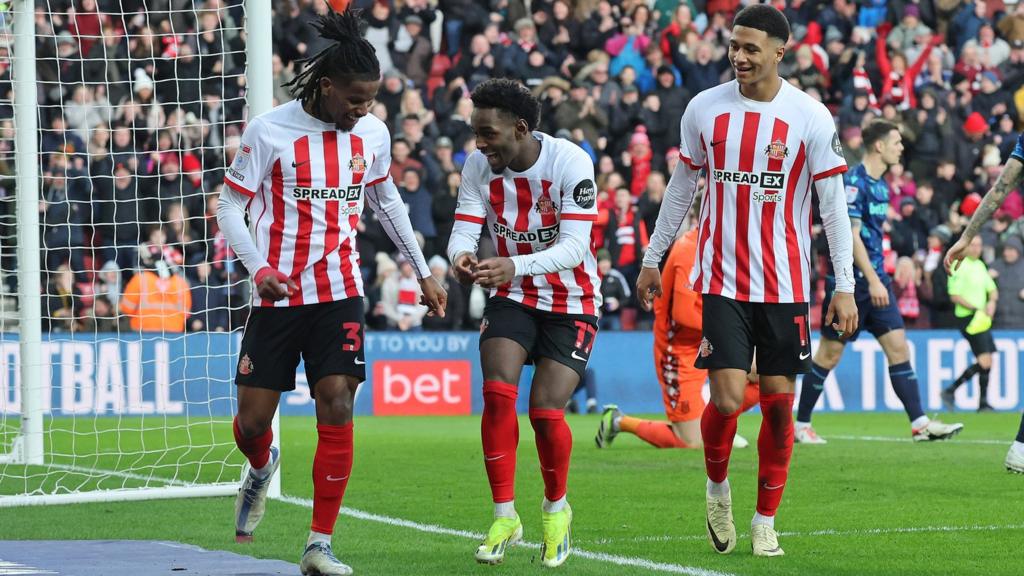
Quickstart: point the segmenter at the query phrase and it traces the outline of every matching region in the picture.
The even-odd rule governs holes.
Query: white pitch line
[[[624,566],[635,567],[655,571],[693,576],[735,576],[729,573],[682,565],[658,562],[642,558],[587,551],[576,547],[572,553],[582,558]],[[475,540],[483,540],[485,534],[450,528],[433,524],[427,524],[363,511],[343,506],[340,514],[359,519],[412,529],[427,533],[452,536]],[[312,500],[283,495],[275,500],[312,509]],[[532,549],[540,549],[540,544],[525,541],[516,545]]]
[[[826,529],[806,532],[780,532],[778,536],[789,537],[851,536],[923,533],[944,533],[1019,530],[1024,530],[1024,524],[1010,524],[1007,525],[934,526],[878,528],[847,530]],[[687,535],[679,536],[662,535],[658,536],[643,536],[631,538],[601,538],[591,541],[596,544],[606,544],[620,542],[651,542],[692,541],[705,540],[707,535]],[[737,538],[747,538],[747,535],[741,534]]]
[[[902,443],[909,444],[913,443],[912,439],[908,437],[865,436],[843,435],[831,435],[825,434],[827,439],[859,441],[886,442]],[[997,445],[1008,446],[1013,442],[1010,440],[974,439],[964,439],[954,438],[946,441],[951,443],[960,444]]]

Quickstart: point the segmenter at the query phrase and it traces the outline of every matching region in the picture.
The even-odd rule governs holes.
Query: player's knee
[[[842,356],[843,348],[841,345],[837,347],[822,345],[819,349],[814,359],[814,363],[828,370],[834,369],[838,364]]]
[[[986,371],[991,369],[992,365],[992,359],[990,354],[985,354],[978,357],[977,361],[981,369]]]
[[[716,398],[712,398],[712,402],[720,414],[729,415],[738,412],[742,404],[742,398],[735,398],[725,395]]]
[[[236,418],[238,430],[243,438],[253,438],[263,434],[272,426],[272,419],[267,419],[254,415],[244,415],[240,413]]]

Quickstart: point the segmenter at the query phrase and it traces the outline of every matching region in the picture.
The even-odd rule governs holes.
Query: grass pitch
[[[573,575],[679,573],[851,575],[882,574],[1020,574],[1019,551],[1024,532],[1024,477],[1006,473],[1001,462],[1018,426],[1019,414],[958,414],[967,430],[950,443],[912,444],[905,416],[896,413],[817,415],[814,426],[830,443],[824,446],[795,446],[791,473],[777,523],[786,557],[757,560],[750,555],[748,528],[756,497],[756,439],[760,418],[757,413],[742,416],[739,429],[754,446],[733,453],[730,476],[740,540],[733,555],[714,554],[704,537],[704,470],[700,451],[657,450],[628,435],[621,435],[609,449],[597,450],[592,441],[599,420],[593,416],[569,416],[575,440],[568,492],[574,511],[574,546],[590,555],[571,557],[561,571]],[[478,417],[454,418],[357,418],[355,465],[334,541],[335,553],[362,575],[525,574],[542,572],[535,547],[512,547],[501,567],[480,566],[474,563],[475,536],[488,528],[492,513],[480,446]],[[298,562],[307,534],[311,511],[305,506],[312,497],[310,471],[316,436],[311,418],[283,418],[283,492],[291,499],[271,502],[252,546],[233,542],[233,498],[223,498],[11,508],[0,508],[0,539],[139,539],[172,540],[263,557]],[[243,460],[232,448],[229,421],[194,428],[168,418],[166,429],[118,436],[110,428],[144,427],[125,419],[52,420],[48,439],[65,464],[127,469],[160,476],[180,469],[183,478],[237,477],[237,468],[209,464],[227,455],[233,465]],[[539,542],[542,487],[530,423],[522,418],[516,499],[528,542]],[[94,479],[61,471],[25,480],[25,467],[0,465],[0,494],[17,493],[40,485],[90,488]],[[159,447],[189,446],[189,435],[194,443],[218,444],[201,451],[182,449],[161,453]],[[107,479],[98,484],[105,487],[146,480]],[[123,455],[81,458],[98,450]]]

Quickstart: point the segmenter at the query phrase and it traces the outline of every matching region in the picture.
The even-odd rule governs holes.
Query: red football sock
[[[708,478],[714,482],[723,482],[727,477],[729,460],[737,427],[737,421],[740,411],[738,410],[730,415],[722,415],[711,401],[706,406],[701,419],[701,432],[704,445],[705,463]]]
[[[745,386],[743,400],[739,412],[743,413],[755,406],[759,405],[760,397],[760,393],[759,382],[750,382]]]
[[[313,480],[314,490],[313,517],[311,527],[313,531],[324,534],[332,534],[352,468],[353,456],[353,424],[350,422],[342,426],[318,424],[317,429],[319,437],[313,463]]]
[[[536,442],[545,488],[545,498],[549,501],[555,501],[565,496],[572,443],[571,431],[564,418],[564,411],[556,409],[529,409],[529,415],[535,434]]]
[[[516,409],[517,386],[499,381],[485,381],[483,389],[484,405],[481,423],[481,433],[486,470],[492,493],[492,499],[496,504],[514,500],[514,487],[516,464],[516,453],[519,437],[519,430]]]
[[[794,439],[792,412],[794,397],[792,393],[779,393],[761,395],[762,424],[758,440],[759,468],[758,496],[756,509],[762,516],[774,516],[780,504],[787,478]]]
[[[244,438],[241,433],[238,423],[238,417],[236,416],[233,421],[233,431],[236,444],[240,451],[245,455],[253,469],[259,469],[264,467],[268,463],[270,456],[270,448],[273,438],[273,431],[269,427],[263,434],[250,438]]]
[[[668,423],[641,419],[623,415],[618,426],[622,432],[631,433],[648,443],[658,448],[687,448],[691,447],[676,436]]]

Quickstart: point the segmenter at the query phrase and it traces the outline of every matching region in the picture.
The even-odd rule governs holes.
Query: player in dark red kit
[[[234,424],[236,444],[252,466],[244,480],[236,504],[236,537],[248,541],[263,515],[269,482],[279,463],[277,450],[272,447],[271,423],[282,393],[295,389],[295,370],[302,355],[316,408],[318,441],[313,463],[313,521],[300,566],[302,573],[331,576],[353,573],[332,554],[331,537],[352,466],[353,448],[352,406],[357,387],[365,378],[362,281],[355,242],[356,227],[365,202],[369,202],[400,252],[415,265],[425,303],[432,313],[443,314],[447,294],[432,277],[416,241],[404,203],[390,177],[390,135],[384,123],[368,113],[380,86],[380,70],[373,46],[360,36],[357,14],[330,12],[314,24],[329,46],[309,60],[306,68],[289,85],[297,99],[252,119],[243,134],[240,148],[227,172],[217,216],[226,239],[253,276],[256,289],[242,341],[237,375],[238,411]]]
[[[583,150],[571,142],[536,131],[541,106],[525,86],[509,79],[485,81],[474,90],[472,124],[479,148],[466,161],[448,253],[459,279],[491,289],[484,315],[480,347],[484,384],[484,405],[481,428],[485,465],[494,503],[495,520],[475,555],[478,562],[493,564],[502,562],[506,548],[522,538],[522,524],[513,504],[518,424],[516,409],[517,386],[524,363],[532,362],[536,367],[531,388],[529,417],[534,430],[545,490],[542,511],[543,535],[540,561],[550,567],[561,565],[570,553],[572,512],[566,497],[572,438],[563,410],[584,373],[596,333],[600,294],[596,258],[591,250],[590,231],[597,214],[593,163]],[[499,255],[477,263],[476,252],[482,224],[487,226]]]
[[[757,509],[751,524],[752,550],[757,557],[783,555],[773,524],[788,474],[793,438],[792,411],[796,374],[808,372],[811,352],[808,318],[809,278],[811,274],[810,193],[816,189],[836,276],[836,289],[825,322],[833,324],[841,337],[857,328],[857,310],[853,299],[852,238],[841,175],[847,168],[832,116],[824,106],[779,77],[778,70],[790,32],[785,16],[769,4],[755,4],[742,9],[734,19],[728,54],[737,80],[701,92],[691,101],[681,121],[680,161],[672,176],[638,281],[638,296],[648,308],[653,294],[662,294],[658,264],[675,237],[693,199],[700,170],[706,169],[708,185],[701,208],[697,256],[691,278],[695,289],[703,293],[703,337],[695,366],[709,370],[711,398],[700,421],[708,477],[706,531],[715,551],[724,554],[733,551],[737,538],[727,471],[749,369],[755,354],[761,389],[762,424],[758,442],[759,464]]]

